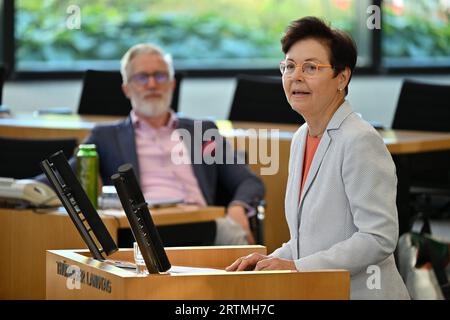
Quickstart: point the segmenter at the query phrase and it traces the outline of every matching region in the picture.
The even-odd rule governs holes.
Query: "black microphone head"
[[[133,167],[130,163],[126,163],[124,164],[120,166],[119,165],[118,172],[121,173],[126,173],[130,171],[130,170],[133,171]]]
[[[121,178],[121,177],[119,173],[116,173],[111,176],[111,180],[114,181]]]
[[[118,172],[123,180],[124,184],[127,185],[129,194],[132,199],[136,201],[136,203],[141,203],[145,202],[145,200],[140,187],[139,182],[134,171],[133,166],[129,163],[127,163],[122,165],[118,168]]]

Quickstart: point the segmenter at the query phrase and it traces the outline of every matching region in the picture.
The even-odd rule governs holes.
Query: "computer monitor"
[[[94,258],[101,261],[105,260],[104,253],[107,257],[118,250],[118,248],[113,239],[100,217],[72,170],[63,152],[59,151],[40,163],[41,168],[47,177],[64,207],[67,211],[70,217]]]
[[[132,232],[135,238],[145,262],[147,269],[149,273],[155,273],[164,272],[170,269],[171,265],[164,249],[163,243],[155,226],[147,204],[143,195],[131,164],[124,164],[118,168],[118,172],[111,177],[121,202],[122,206],[129,221]]]

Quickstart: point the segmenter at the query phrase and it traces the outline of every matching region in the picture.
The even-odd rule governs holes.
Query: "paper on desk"
[[[227,271],[220,269],[207,268],[193,267],[177,266],[173,266],[167,271],[170,273],[223,273]]]

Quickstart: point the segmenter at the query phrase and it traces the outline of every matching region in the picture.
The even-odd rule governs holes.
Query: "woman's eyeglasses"
[[[130,77],[129,81],[138,84],[142,86],[146,85],[149,81],[150,78],[153,78],[156,83],[159,84],[164,84],[168,82],[169,80],[169,74],[166,72],[156,72],[151,74],[147,73],[139,73],[134,75]]]
[[[303,76],[311,77],[315,76],[320,68],[324,68],[328,67],[332,68],[332,65],[328,64],[318,64],[314,62],[310,61],[306,61],[301,64],[298,64],[293,61],[287,60],[288,61],[285,60],[280,62],[280,70],[282,75],[285,76],[291,76],[295,71],[297,67],[300,67],[302,72]]]

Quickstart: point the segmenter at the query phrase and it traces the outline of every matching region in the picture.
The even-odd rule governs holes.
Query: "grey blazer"
[[[305,146],[308,129],[306,124],[302,125],[292,139],[287,188],[285,200],[285,213],[290,232],[290,240],[270,255],[272,256],[294,260],[297,270],[336,269],[348,269],[351,276],[351,299],[409,299],[408,292],[396,268],[393,253],[396,247],[398,238],[398,221],[396,205],[396,189],[397,181],[394,163],[380,136],[374,128],[353,112],[348,102],[344,102],[333,115],[321,139],[313,160],[299,202],[299,196]]]

